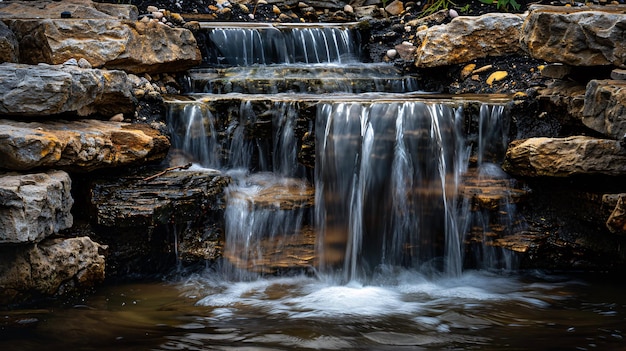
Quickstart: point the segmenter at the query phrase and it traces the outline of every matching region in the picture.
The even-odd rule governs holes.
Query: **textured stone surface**
[[[624,31],[626,27],[626,14],[623,7],[615,6],[552,7],[548,6],[533,6],[522,28],[520,42],[522,47],[533,57],[551,62],[559,62],[575,66],[615,65],[624,68],[626,64],[626,48],[624,44]]]
[[[416,45],[417,49],[415,63],[417,67],[435,67],[466,62],[479,58],[503,56],[513,54],[523,53],[518,43],[520,30],[524,19],[522,15],[503,13],[497,13],[473,17],[467,16],[456,17],[448,24],[434,26],[416,33]]]
[[[38,167],[51,167],[68,170],[81,171],[90,171],[95,169],[136,164],[161,159],[165,157],[170,145],[169,140],[155,129],[143,124],[132,124],[94,120],[60,121],[51,122],[29,123],[6,120],[0,120],[0,167],[12,170],[27,170]]]
[[[609,175],[614,176],[626,174],[626,151],[618,141],[579,136],[564,138],[533,138],[511,142],[507,151],[503,167],[507,172],[515,176],[531,176],[566,177],[576,175]]]
[[[136,20],[138,16],[138,9],[133,5],[98,3],[89,0],[65,0],[61,1],[47,0],[38,0],[35,7],[33,1],[8,1],[0,2],[0,19],[39,18],[61,18],[61,13],[68,10],[71,14],[72,18],[87,18],[91,19],[102,18],[111,18]]]
[[[120,69],[132,73],[148,73],[181,71],[197,65],[201,62],[201,55],[191,31],[181,28],[172,28],[161,23],[153,22],[146,23],[140,22],[123,21],[112,19],[47,19],[41,20],[28,19],[24,20],[10,20],[6,21],[18,39],[20,47],[20,62],[34,64],[42,62],[50,64],[60,64],[72,58],[77,60],[84,58],[94,67],[105,67],[111,69]]]
[[[87,115],[97,112],[107,116],[119,113],[129,113],[134,111],[134,103],[132,95],[132,85],[125,72],[112,70],[84,69],[70,65],[31,65],[4,63],[0,65],[0,115],[23,116],[42,116],[58,114],[68,112],[74,112],[80,115]]]
[[[87,237],[78,237],[66,239],[48,239],[38,244],[0,247],[0,304],[18,303],[24,301],[42,297],[67,295],[93,286],[103,281],[105,276],[105,264],[104,257],[98,253],[102,247]]]
[[[19,55],[19,49],[17,39],[14,34],[4,23],[0,21],[0,63],[5,62],[17,62]]]
[[[621,234],[626,234],[626,194],[619,194],[612,196],[614,198],[609,201],[613,206],[614,204],[613,209],[609,217],[606,222],[606,226],[612,233]],[[605,200],[603,197],[603,203]]]
[[[592,80],[587,85],[582,121],[587,127],[604,134],[615,139],[623,139],[626,133],[626,81],[618,80]]]
[[[44,173],[26,174],[0,173],[0,244],[11,243],[37,242],[50,235],[72,226],[73,218],[70,212],[73,202],[70,192],[71,188],[71,180],[68,174],[62,171],[52,171]]]

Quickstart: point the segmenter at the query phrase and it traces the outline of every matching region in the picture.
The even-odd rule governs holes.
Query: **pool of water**
[[[0,317],[27,320],[23,328],[3,327],[0,336],[0,350],[300,350],[307,349],[330,350],[441,350],[626,350],[626,298],[624,281],[596,276],[592,279],[539,273],[507,274],[471,271],[455,278],[427,277],[413,271],[383,271],[370,281],[335,284],[331,277],[283,277],[258,279],[244,282],[231,281],[212,271],[156,282],[126,284],[101,287],[95,294],[75,303],[35,310],[0,312]]]

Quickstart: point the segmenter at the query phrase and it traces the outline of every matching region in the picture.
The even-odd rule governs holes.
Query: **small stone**
[[[389,49],[388,51],[387,49],[386,55],[388,58],[393,59],[397,56],[398,53],[396,49]]]
[[[267,3],[267,1],[265,0],[258,0],[257,3],[257,5],[266,5]]]
[[[426,25],[421,25],[416,28],[416,32],[418,32],[423,31],[428,29],[428,26]]]
[[[74,58],[70,58],[72,59],[69,59],[63,63],[63,65],[74,66],[78,66],[78,61]]]
[[[289,15],[282,13],[281,13],[278,18],[280,22],[289,22],[291,21],[291,17]]]
[[[460,75],[462,80],[464,80],[468,77],[474,72],[476,65],[477,64],[468,64],[462,69]]]
[[[122,122],[124,119],[124,117],[122,113],[118,113],[110,118],[109,121],[114,122]]]
[[[274,5],[273,5],[272,9],[273,13],[277,15],[281,14],[281,11],[278,6]]]
[[[179,23],[184,23],[184,20],[182,16],[178,13],[171,13],[170,18],[173,21]]]
[[[133,91],[133,95],[138,99],[140,99],[144,97],[146,93],[144,89],[136,89]]]
[[[72,16],[71,12],[69,11],[64,11],[62,12],[61,13],[61,18],[65,19],[67,18],[71,18]]]
[[[165,15],[161,12],[157,11],[153,12],[152,13],[153,18],[158,19],[156,20],[161,20],[164,16]]]
[[[508,76],[508,72],[504,71],[497,71],[495,72],[494,72],[487,78],[486,83],[491,86],[493,83],[501,80],[507,77]]]
[[[304,2],[299,2],[298,5],[299,8],[306,8],[311,6]]]
[[[615,80],[626,80],[626,69],[616,69],[612,70],[610,77]]]
[[[140,22],[148,24],[146,23],[149,23],[151,20],[151,18],[147,16],[143,16],[140,20]]]
[[[473,74],[477,74],[485,72],[492,69],[493,67],[493,65],[486,65],[477,69],[472,72]]]
[[[84,58],[80,58],[78,61],[78,66],[85,69],[91,69],[92,67],[92,65]]]
[[[201,27],[199,22],[197,21],[189,21],[183,25],[183,28],[193,31],[197,31],[200,30]]]
[[[401,14],[404,10],[404,6],[402,2],[398,0],[395,0],[385,7],[385,11],[394,16],[397,15]]]
[[[544,77],[556,79],[560,79],[564,78],[571,73],[571,68],[570,66],[558,63],[550,64],[544,66],[541,70],[541,75]]]
[[[150,13],[157,12],[158,10],[158,8],[154,6],[147,6],[147,12]]]
[[[453,9],[450,9],[449,11],[449,15],[451,19],[458,17],[459,15],[457,11]]]
[[[255,15],[253,13],[249,13],[251,14],[248,14],[248,17],[253,20],[255,19]]]
[[[346,6],[345,4],[343,11],[346,13],[353,13],[354,11],[353,7],[351,5],[347,4]]]
[[[246,14],[248,14],[250,11],[248,7],[244,4],[239,4],[239,7],[242,12]]]

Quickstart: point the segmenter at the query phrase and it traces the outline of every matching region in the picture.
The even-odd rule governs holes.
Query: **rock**
[[[448,24],[437,25],[416,33],[416,44],[417,48],[415,65],[421,68],[442,66],[468,62],[479,58],[503,56],[524,53],[518,44],[520,30],[524,19],[523,15],[504,13],[495,13],[475,17],[463,16],[455,18]]]
[[[388,51],[387,49],[386,55],[389,59],[393,59],[397,56],[398,52],[396,49],[389,49]]]
[[[17,39],[12,31],[0,20],[0,63],[7,62],[18,62],[19,52],[19,48]]]
[[[400,15],[404,10],[404,6],[401,0],[395,0],[385,7],[385,11],[390,14],[394,16]]]
[[[376,5],[371,5],[367,6],[363,6],[355,7],[354,9],[354,13],[357,18],[362,19],[370,19],[376,17],[378,13],[378,6]]]
[[[611,79],[616,80],[626,80],[626,69],[613,69],[611,73]]]
[[[61,14],[67,11],[71,13],[73,18],[92,19],[100,19],[104,18],[117,19],[124,19],[134,21],[138,19],[138,11],[136,7],[132,5],[128,5],[104,3],[97,3],[90,0],[69,0],[64,1],[44,0],[40,0],[36,2],[28,1],[12,1],[0,2],[0,19],[38,18],[45,19],[50,19],[61,18]]]
[[[109,69],[119,69],[132,73],[148,72],[153,73],[182,71],[201,63],[201,55],[191,31],[183,28],[174,28],[155,22],[131,22],[107,19],[85,20],[80,19],[62,20],[26,20],[8,20],[7,23],[18,39],[20,47],[20,62],[31,64],[43,63],[60,64],[71,58],[79,59],[84,58],[94,67],[105,67]]]
[[[587,127],[604,134],[614,139],[623,139],[626,134],[626,81],[616,80],[591,80],[587,85],[582,115],[582,121]]]
[[[352,6],[348,4],[346,4],[343,9],[344,12],[347,13],[351,14],[354,13],[354,10]]]
[[[617,176],[626,174],[626,151],[617,140],[598,139],[584,136],[573,136],[565,138],[547,138],[541,137],[513,141],[509,145],[503,165],[503,169],[514,176],[531,177],[545,176],[550,177],[567,177],[577,175],[602,175]]]
[[[569,75],[572,71],[571,66],[558,63],[552,64],[544,65],[541,69],[541,75],[548,78],[558,79],[562,79]]]
[[[581,120],[584,106],[586,90],[585,86],[579,84],[575,82],[563,81],[558,80],[544,89],[540,90],[539,95],[536,99],[545,104],[550,104],[554,108],[561,109],[567,112],[568,117],[578,120]]]
[[[616,199],[613,210],[612,210],[610,215],[606,222],[606,226],[612,233],[621,234],[626,234],[626,194],[617,194]],[[603,204],[605,201],[604,196],[603,198]]]
[[[85,59],[84,58],[80,58],[77,63],[80,68],[89,69],[93,68],[92,67],[90,63]]]
[[[404,43],[397,45],[394,48],[397,52],[401,59],[405,60],[406,61],[413,61],[415,58],[415,53],[418,49],[412,45]]]
[[[102,282],[105,276],[105,261],[103,256],[98,253],[103,248],[88,237],[48,239],[38,244],[0,247],[0,304],[5,305],[18,303],[36,298],[68,295],[88,289]]]
[[[53,115],[68,112],[74,112],[83,116],[95,113],[110,115],[111,111],[127,113],[134,111],[134,101],[132,97],[132,87],[125,72],[111,70],[83,69],[76,66],[66,65],[49,66],[44,64],[36,65],[28,65],[8,63],[2,63],[0,67],[0,115],[23,116],[40,116]]]
[[[68,174],[62,171],[51,170],[45,173],[24,174],[8,173],[0,173],[0,229],[0,244],[15,243],[38,242],[50,235],[55,234],[64,229],[70,228],[74,222],[70,211],[73,204],[73,199],[70,193],[71,187],[71,180]]]
[[[80,120],[69,122],[59,121],[27,123],[0,119],[0,164],[5,168],[11,170],[27,170],[39,167],[46,167],[85,172],[97,169],[130,165],[164,159],[170,145],[168,138],[147,125],[110,122],[95,120]]]
[[[470,63],[472,64],[468,64],[462,68],[460,75],[462,80],[464,80],[471,75],[474,71],[476,67],[476,64]]]
[[[496,71],[489,75],[489,76],[486,81],[487,84],[491,86],[493,83],[501,80],[507,77],[508,76],[508,72],[504,71]]]
[[[520,44],[532,57],[550,62],[559,62],[575,66],[586,66],[613,65],[624,68],[626,64],[626,52],[623,48],[623,29],[626,25],[626,16],[621,7],[604,6],[559,7],[533,5],[521,31]]]

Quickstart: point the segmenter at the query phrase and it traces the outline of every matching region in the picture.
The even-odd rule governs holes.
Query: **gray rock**
[[[105,276],[105,258],[98,252],[104,248],[87,237],[78,237],[66,239],[48,239],[38,244],[11,246],[0,246],[0,304],[5,305],[19,303],[36,297],[61,296],[85,290],[94,286],[103,281]]]
[[[3,63],[0,67],[0,115],[21,116],[42,116],[58,114],[68,112],[74,112],[80,115],[87,115],[98,112],[109,116],[111,111],[117,113],[129,113],[134,111],[134,103],[132,95],[132,86],[125,73],[121,71],[89,69],[84,69],[70,65],[60,65],[52,66],[44,64],[34,65]]]
[[[520,42],[523,48],[533,57],[551,62],[559,62],[575,66],[585,66],[612,65],[626,68],[626,51],[623,44],[624,40],[623,33],[626,26],[626,15],[620,7],[606,6],[560,7],[535,5],[531,7],[529,15],[522,28]]]
[[[437,25],[417,32],[415,46],[417,47],[415,65],[419,67],[436,67],[467,62],[479,58],[503,56],[524,53],[519,45],[519,33],[524,19],[523,15],[504,13],[497,13],[478,16],[460,16],[455,18],[448,24]]]
[[[72,226],[73,218],[70,212],[73,203],[73,199],[70,193],[71,187],[71,180],[67,172],[51,170],[45,173],[24,174],[8,173],[0,173],[0,229],[0,244],[12,243],[38,242],[46,237]]]
[[[166,155],[170,145],[168,138],[155,129],[147,125],[112,122],[96,120],[79,120],[68,123],[63,121],[27,123],[0,119],[0,163],[4,168],[12,170],[27,170],[39,167],[46,167],[85,172],[103,168],[125,166],[163,159]]]
[[[611,73],[611,79],[618,80],[626,80],[626,69],[613,69]]]
[[[137,20],[138,12],[136,6],[132,5],[119,4],[97,3],[90,0],[67,0],[63,1],[45,0],[38,0],[37,2],[27,1],[0,1],[0,19],[23,18],[60,18],[62,12],[67,11],[71,13],[72,18],[90,19],[109,18],[132,20]]]

